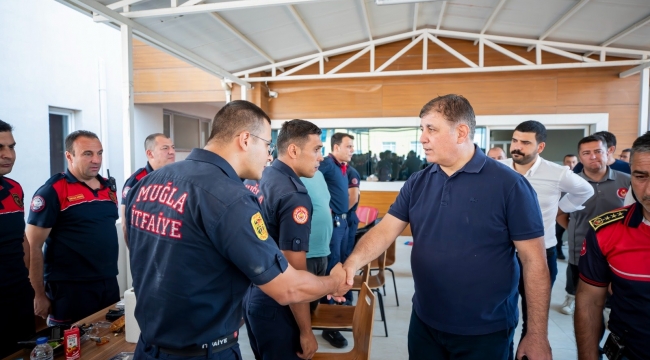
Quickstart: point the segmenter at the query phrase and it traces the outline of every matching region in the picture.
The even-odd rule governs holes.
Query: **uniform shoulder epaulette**
[[[621,208],[615,210],[604,213],[590,220],[589,221],[590,226],[596,231],[605,226],[622,220],[624,219],[628,211],[628,208]]]
[[[65,173],[56,173],[48,179],[45,183],[45,185],[51,185],[65,178]]]

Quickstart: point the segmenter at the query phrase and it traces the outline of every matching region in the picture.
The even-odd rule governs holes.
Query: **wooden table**
[[[93,341],[87,340],[81,343],[81,360],[107,360],[121,352],[134,352],[136,344],[126,342],[124,332],[114,336],[107,327],[106,329],[99,329],[99,336],[108,336],[111,340],[106,344],[97,347]],[[113,306],[109,306],[81,320],[76,324],[89,324],[101,321],[106,321],[105,316],[109,309],[115,308]],[[30,354],[30,350],[24,349],[13,354],[5,358],[5,360],[11,360],[20,359],[29,360]],[[62,351],[61,355],[55,357],[56,360],[65,360],[65,356]]]

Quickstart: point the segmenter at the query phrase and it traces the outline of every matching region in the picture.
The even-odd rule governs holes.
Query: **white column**
[[[98,60],[99,106],[100,134],[100,139],[104,148],[106,149],[110,148],[108,134],[108,119],[106,79],[106,72],[104,59],[100,58]],[[108,179],[108,170],[110,170],[110,151],[104,151],[102,165],[102,175]]]
[[[123,139],[123,153],[124,179],[128,178],[134,170],[134,131],[134,107],[133,72],[132,49],[132,30],[130,26],[125,25],[121,25],[121,32],[122,56],[121,60],[122,70],[122,117]]]
[[[249,90],[244,86],[240,86],[241,92],[241,100],[248,100],[247,94],[247,90]]]
[[[648,120],[649,112],[650,90],[650,69],[647,68],[640,71],[640,90],[639,113],[639,119],[638,134],[642,135],[650,129]]]

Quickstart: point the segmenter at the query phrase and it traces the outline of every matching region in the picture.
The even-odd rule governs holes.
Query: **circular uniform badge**
[[[628,189],[626,188],[619,188],[617,191],[617,196],[622,199],[625,199],[626,195],[628,191]]]
[[[122,198],[123,197],[125,198],[127,195],[130,189],[130,187],[126,186],[128,187],[124,187],[122,194]]]
[[[587,251],[586,246],[586,238],[583,242],[580,254],[580,256],[584,256],[585,255]]]
[[[31,211],[36,212],[40,212],[45,206],[45,201],[43,197],[36,195],[32,200],[30,207]]]
[[[354,177],[351,181],[351,182],[353,185],[357,185],[358,184],[358,180],[355,178]]]
[[[15,203],[19,208],[23,209],[24,207],[23,201],[22,200],[18,194],[12,194],[12,197]]]
[[[301,225],[306,223],[308,221],[309,217],[308,212],[306,208],[302,206],[299,206],[294,209],[293,214],[293,219],[296,223]]]

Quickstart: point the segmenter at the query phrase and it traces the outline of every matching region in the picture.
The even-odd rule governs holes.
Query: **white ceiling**
[[[365,1],[371,33],[374,39],[407,32],[413,29],[415,4],[406,4],[377,6],[373,0],[323,0],[293,5],[322,49],[328,50],[369,40],[361,1]],[[209,13],[201,13],[160,17],[133,18],[139,23],[232,73],[269,64],[268,60],[235,35]],[[221,11],[219,15],[276,62],[316,53],[317,49],[291,13],[288,5]],[[643,19],[650,17],[650,0],[591,0],[545,39],[597,46]],[[506,0],[503,6],[485,32],[487,34],[536,39],[581,0]],[[419,3],[416,29],[435,28],[439,25],[439,29],[479,33],[501,0],[448,0],[441,24],[438,23],[443,5],[442,1]],[[608,46],[645,50],[650,50],[650,22]],[[168,8],[171,0],[144,0],[131,5],[131,11]],[[230,2],[234,0],[206,0],[200,4]],[[98,0],[106,6],[117,0]],[[188,0],[178,0],[179,4]]]

